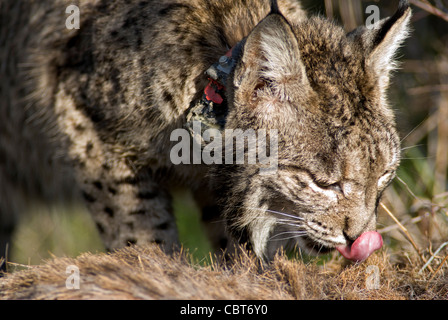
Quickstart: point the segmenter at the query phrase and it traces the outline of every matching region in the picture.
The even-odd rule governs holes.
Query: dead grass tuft
[[[363,300],[448,299],[448,280],[442,272],[434,275],[419,272],[417,256],[406,261],[395,260],[385,249],[375,254],[362,264],[346,264],[346,261],[336,256],[322,267],[315,262],[307,263],[289,259],[283,255],[278,255],[273,263],[267,267],[262,267],[252,255],[245,251],[230,264],[217,259],[209,267],[192,264],[190,254],[184,252],[172,257],[167,256],[157,247],[140,247],[136,246],[119,250],[111,254],[84,254],[75,259],[69,258],[57,258],[44,264],[6,275],[0,282],[1,299],[252,299],[300,299]],[[80,273],[80,289],[66,289],[67,276],[66,267],[72,265],[78,266]]]

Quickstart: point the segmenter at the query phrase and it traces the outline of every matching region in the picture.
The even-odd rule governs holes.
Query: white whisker
[[[296,216],[288,214],[285,213],[272,210],[266,209],[265,211],[272,213],[278,214],[287,217],[298,220],[304,220],[303,218]]]
[[[284,225],[296,227],[303,227],[300,225],[292,223],[288,223],[282,222],[277,221],[279,225]]]
[[[420,145],[416,145],[402,148],[401,147],[401,151],[409,150],[410,149],[423,146],[423,144],[418,144]]]
[[[319,255],[323,247],[324,246],[320,246],[318,251],[317,254],[318,255]]]
[[[404,137],[401,139],[400,143],[403,143],[404,139],[405,140],[415,131],[426,121],[428,117],[427,117],[422,121],[415,127]]]
[[[300,224],[301,226],[301,221],[297,221],[289,219],[287,219],[277,218],[277,221],[280,222],[294,223],[299,226]]]
[[[303,237],[306,235],[295,235],[291,236],[277,239],[269,239],[269,241],[282,241],[294,239],[301,237]]]
[[[265,211],[263,212],[268,212],[281,215],[297,220],[304,220],[303,218],[293,215],[277,211],[269,209],[266,209],[254,207],[245,207],[241,206],[239,207],[252,210]]]
[[[285,231],[287,232],[283,232],[276,234],[269,238],[269,240],[271,240],[279,236],[287,234],[292,234],[295,236],[288,237],[291,239],[297,237],[303,236],[307,234],[307,232],[305,231]]]

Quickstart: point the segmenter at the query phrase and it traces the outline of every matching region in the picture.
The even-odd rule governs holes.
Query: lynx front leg
[[[204,185],[193,191],[194,198],[201,211],[201,220],[211,245],[218,255],[224,251],[233,252],[234,247],[234,243],[227,232],[225,222],[221,214],[222,207],[218,205],[212,191],[210,190],[208,185]]]
[[[103,170],[102,177],[95,178],[84,176],[81,186],[83,196],[86,201],[103,240],[108,250],[134,244],[146,244],[155,242],[161,245],[166,252],[171,252],[178,244],[177,228],[171,206],[171,198],[168,192],[159,187],[152,179],[150,171],[141,172],[118,179],[113,179],[113,169],[106,166]]]
[[[153,179],[152,172],[149,168],[136,170],[125,156],[126,151],[119,151],[123,148],[110,142],[106,144],[100,136],[97,124],[84,113],[81,107],[77,106],[73,98],[64,91],[62,84],[56,100],[55,110],[60,130],[65,136],[69,158],[73,161],[79,185],[83,196],[92,214],[107,249],[113,249],[132,244],[145,244],[155,242],[161,244],[168,253],[178,244],[177,230],[171,206],[171,198],[168,192],[159,186]]]

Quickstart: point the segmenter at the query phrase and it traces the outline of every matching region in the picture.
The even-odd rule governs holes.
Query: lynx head
[[[394,55],[407,35],[411,11],[407,1],[400,1],[399,8],[393,16],[380,21],[371,28],[361,27],[346,35],[342,28],[318,16],[291,25],[274,5],[271,13],[256,26],[244,41],[238,53],[238,62],[228,83],[229,114],[226,125],[227,129],[276,129],[278,133],[278,169],[275,174],[260,175],[260,165],[224,165],[219,168],[221,194],[223,198],[229,229],[240,241],[249,243],[260,258],[270,260],[279,246],[296,245],[311,254],[323,253],[336,248],[345,256],[353,260],[363,260],[382,244],[381,237],[376,232],[377,208],[382,193],[393,178],[399,163],[400,148],[393,115],[385,99],[391,71],[395,68]]]

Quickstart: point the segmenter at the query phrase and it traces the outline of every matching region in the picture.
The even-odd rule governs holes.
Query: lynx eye
[[[314,180],[314,184],[318,187],[325,190],[331,190],[335,192],[342,193],[343,193],[342,187],[341,187],[340,183],[335,183],[329,184]]]
[[[302,168],[298,168],[294,166],[289,166],[290,169],[300,172],[302,179],[305,183],[303,183],[316,192],[325,193],[332,198],[336,196],[335,192],[336,193],[343,193],[343,189],[341,183],[332,181],[326,181],[308,170]],[[304,173],[307,177],[303,176]]]
[[[332,189],[334,191],[341,193],[343,193],[343,191],[340,184],[339,183],[335,183],[335,184],[330,185],[326,188]]]
[[[324,188],[325,189],[334,191],[338,193],[343,193],[343,191],[340,184],[339,183],[336,183],[328,185],[324,185],[320,188]]]
[[[381,188],[386,187],[392,180],[395,176],[395,171],[387,171],[379,178],[378,183],[378,187]]]

